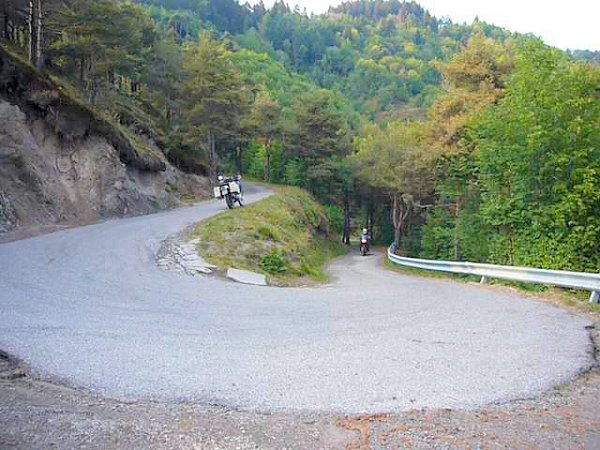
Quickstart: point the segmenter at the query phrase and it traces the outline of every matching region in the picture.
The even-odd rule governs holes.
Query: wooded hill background
[[[143,0],[132,2],[102,0],[4,0],[0,6],[0,32],[3,46],[27,56],[32,64],[73,86],[77,96],[110,114],[115,121],[150,135],[172,163],[187,171],[214,177],[219,172],[239,172],[267,181],[304,187],[327,207],[344,241],[364,225],[372,228],[379,243],[395,240],[404,254],[423,257],[479,261],[598,272],[600,268],[600,52],[579,50],[568,53],[547,46],[534,36],[516,34],[477,20],[470,24],[457,24],[446,18],[435,18],[415,2],[364,0],[347,2],[317,17],[279,1],[269,10],[262,5],[241,5],[234,0]]]

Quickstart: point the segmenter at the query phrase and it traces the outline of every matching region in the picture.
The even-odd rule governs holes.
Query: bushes
[[[594,272],[600,271],[600,155],[600,106],[597,91],[600,80],[600,69],[571,61],[562,53],[538,43],[530,43],[521,49],[514,74],[507,83],[504,96],[469,121],[456,150],[445,159],[442,166],[445,177],[437,183],[441,201],[428,217],[423,236],[424,256],[445,259],[461,259],[553,269]]]
[[[287,271],[286,263],[286,259],[279,248],[273,248],[270,253],[262,257],[260,261],[260,267],[266,272],[274,275],[283,273]]]

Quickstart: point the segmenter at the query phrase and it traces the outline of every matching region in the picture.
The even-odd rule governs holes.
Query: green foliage
[[[211,178],[215,178],[220,158],[223,156],[216,144],[217,140],[231,137],[238,133],[242,113],[246,100],[241,79],[231,60],[231,54],[225,43],[214,39],[210,32],[206,32],[201,36],[200,43],[189,50],[189,54],[185,61],[185,67],[190,75],[184,86],[187,108],[185,116],[189,139],[197,146],[202,147],[207,151]]]
[[[482,196],[481,215],[500,235],[491,251],[495,259],[511,261],[520,264],[552,268],[596,271],[600,270],[600,254],[598,250],[600,239],[600,219],[596,213],[600,208],[600,103],[597,96],[597,90],[600,83],[600,70],[584,64],[572,63],[561,53],[538,44],[529,44],[521,52],[517,70],[509,84],[505,98],[495,107],[488,110],[473,126],[472,142],[478,148]]]
[[[349,151],[353,135],[367,119],[376,117],[381,120],[413,114],[414,106],[428,105],[439,90],[440,78],[435,60],[447,58],[474,29],[445,23],[444,37],[438,28],[438,21],[416,4],[378,1],[374,10],[368,2],[357,8],[344,6],[333,16],[308,16],[278,1],[269,11],[260,3],[254,6],[240,4],[234,0],[137,0],[138,5],[112,0],[68,0],[49,10],[48,21],[52,66],[72,81],[77,80],[89,99],[115,116],[122,117],[116,98],[123,96],[152,107],[142,107],[160,130],[151,132],[150,136],[161,135],[160,145],[171,161],[185,169],[198,172],[244,166],[249,159],[243,155],[244,147],[263,146],[263,152],[252,152],[261,160],[249,163],[258,176],[258,163],[263,162],[263,179],[309,187],[325,202],[339,202],[340,162]],[[326,128],[322,136],[317,136],[314,129],[319,126]],[[108,16],[112,26],[105,26]]]
[[[402,238],[410,237],[410,222],[419,212],[423,200],[431,196],[434,186],[434,165],[438,155],[425,145],[424,137],[426,129],[418,122],[393,122],[384,127],[373,126],[368,128],[354,158],[359,178],[372,187],[381,189],[391,197],[392,207],[392,222],[395,230],[394,241],[399,248],[402,244]],[[414,248],[415,243],[409,245]],[[403,250],[409,251],[408,247]]]
[[[444,68],[444,74],[446,79],[454,88],[475,91],[481,89],[482,84],[487,84],[494,88],[503,88],[507,75],[512,71],[513,65],[512,55],[503,44],[485,36],[482,32],[470,38],[467,47],[453,58]]]
[[[256,25],[256,20],[260,17],[261,9],[258,5],[253,8],[241,5],[235,0],[137,0],[139,2],[150,6],[151,11],[160,18],[163,25],[175,27],[181,38],[185,38],[190,34],[195,36],[200,26],[209,26],[221,31],[235,34],[243,32],[247,28]]]
[[[360,177],[372,186],[382,188],[390,192],[406,193],[418,198],[422,198],[428,194],[433,181],[433,173],[432,166],[437,155],[423,145],[423,130],[419,122],[406,123],[400,122],[393,122],[384,127],[372,126],[365,131],[365,136],[361,142],[355,158],[357,163]]]
[[[600,268],[600,220],[596,212],[600,210],[600,103],[596,94],[600,81],[600,70],[587,64],[575,63],[563,53],[533,41],[521,46],[516,53],[516,67],[507,82],[501,99],[465,121],[458,147],[443,160],[439,188],[441,195],[437,207],[429,215],[423,236],[424,256],[475,260],[546,268],[597,272]]]
[[[81,87],[94,92],[100,88],[99,83],[115,83],[114,73],[118,73],[131,79],[138,80],[148,51],[157,38],[153,23],[142,8],[128,3],[117,3],[111,0],[70,0],[53,16],[49,19],[49,26],[60,30],[60,38],[51,43],[51,55],[57,65],[67,71],[78,72]],[[111,26],[106,26],[106,21],[110,16]]]
[[[270,274],[275,275],[283,273],[287,271],[287,261],[278,248],[273,248],[270,253],[262,257],[260,261],[260,267],[266,272]]]
[[[344,213],[343,209],[338,206],[332,205],[326,207],[327,213],[329,217],[330,221],[331,229],[334,233],[341,235],[343,231],[344,221]]]
[[[215,176],[217,170],[239,170],[255,178],[306,188],[330,209],[335,230],[349,236],[349,213],[364,214],[366,224],[377,229],[379,239],[388,239],[391,215],[396,240],[403,239],[403,251],[430,257],[500,262],[562,269],[599,271],[600,205],[599,69],[590,63],[575,62],[571,56],[545,46],[532,37],[516,35],[477,20],[469,25],[436,18],[414,2],[367,0],[346,1],[326,15],[309,16],[278,1],[268,11],[260,1],[255,7],[232,0],[140,0],[134,3],[109,0],[64,0],[46,11],[46,56],[50,72],[61,79],[64,97],[74,84],[81,90],[68,95],[93,104],[99,125],[122,151],[125,159],[156,171],[164,166],[161,155],[154,154],[132,131],[154,141],[171,162],[186,170]],[[284,240],[286,227],[274,228],[263,225],[252,232],[270,246],[252,264],[276,266],[278,254],[271,255],[272,243]],[[312,272],[311,265],[283,254],[287,274]],[[307,227],[318,228],[321,215],[306,207],[302,215]],[[27,25],[2,4],[0,11],[16,24]],[[572,57],[597,61],[595,52],[572,52]]]
[[[242,103],[242,84],[231,60],[231,54],[227,48],[226,43],[214,39],[210,32],[203,34],[198,45],[193,46],[189,51],[185,62],[189,77],[184,87],[184,91],[189,108],[186,118],[192,134],[204,135],[210,132],[217,134],[233,133],[236,129],[236,124],[239,123],[240,110]]]

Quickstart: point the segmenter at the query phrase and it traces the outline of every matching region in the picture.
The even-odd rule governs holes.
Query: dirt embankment
[[[36,232],[31,230],[94,222],[109,217],[142,214],[179,205],[183,198],[202,198],[207,196],[209,188],[206,178],[183,173],[169,164],[160,148],[148,136],[138,135],[106,117],[101,113],[65,93],[65,87],[56,84],[47,76],[41,75],[0,47],[0,240]]]

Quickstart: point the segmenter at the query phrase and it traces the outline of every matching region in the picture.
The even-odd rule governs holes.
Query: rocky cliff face
[[[112,129],[80,105],[69,105],[54,91],[58,88],[36,78],[34,73],[27,73],[4,57],[0,62],[0,234],[22,229],[57,224],[72,224],[89,223],[109,217],[149,213],[158,209],[178,206],[185,197],[201,198],[207,196],[209,185],[205,178],[183,173],[169,164],[152,141],[142,136],[134,137],[141,143],[141,147],[132,144],[126,130]]]

